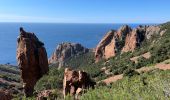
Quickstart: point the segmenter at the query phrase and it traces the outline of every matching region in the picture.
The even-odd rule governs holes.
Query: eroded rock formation
[[[105,35],[97,46],[95,52],[96,63],[97,62],[102,58],[108,58],[106,57],[105,57],[105,53],[109,54],[110,52],[107,52],[107,50],[111,51],[110,57],[111,56],[114,56],[116,51],[115,52],[115,48],[116,44],[115,46],[114,32],[116,31],[112,30],[113,31],[109,31],[106,35],[106,37]]]
[[[145,39],[149,39],[154,35],[158,35],[162,36],[165,32],[167,30],[161,30],[160,26],[142,26],[140,25],[136,28],[132,29],[127,25],[125,25],[118,29],[118,31],[114,30],[108,32],[102,39],[97,46],[95,52],[95,59],[97,63],[100,59],[107,59],[114,56],[119,52],[124,53],[122,52],[134,51],[137,46],[138,48]]]
[[[56,49],[53,53],[49,60],[49,63],[59,63],[59,67],[63,66],[64,65],[64,61],[69,58],[73,56],[74,56],[86,53],[90,50],[84,47],[80,44],[76,43],[62,43],[58,45]]]
[[[89,75],[85,72],[83,71],[77,71],[66,68],[64,73],[63,86],[63,93],[64,97],[68,94],[73,95],[71,96],[79,95],[83,90],[91,87],[94,88],[94,86],[96,83],[91,80]]]
[[[122,51],[123,52],[133,51],[138,45],[139,47],[142,41],[143,43],[144,38],[145,40],[146,27],[140,26],[138,27],[137,28],[132,30],[127,36],[125,40],[125,43],[123,48]]]
[[[18,65],[21,71],[21,77],[23,81],[23,84],[24,92],[26,95],[27,96],[31,96],[33,93],[34,86],[39,79],[45,74],[47,73],[49,69],[48,68],[48,62],[46,50],[44,47],[44,44],[36,37],[34,33],[25,32],[22,27],[21,29],[20,27],[20,34],[17,40],[17,55]]]
[[[149,39],[155,34],[160,34],[160,35],[165,32],[160,30],[162,29],[158,26],[146,26],[146,31],[145,35],[147,39]],[[161,32],[162,32],[162,33],[161,34]]]
[[[120,51],[121,47],[122,49],[122,44],[124,44],[124,39],[126,38],[127,34],[129,34],[130,33],[132,29],[129,26],[125,25],[121,27],[118,31],[114,30],[108,32],[102,39],[99,43],[96,48],[95,55],[96,61],[97,63],[100,59],[104,58],[107,59],[116,55],[117,52]]]

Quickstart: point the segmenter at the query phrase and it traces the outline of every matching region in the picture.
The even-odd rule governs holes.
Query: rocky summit
[[[40,41],[39,40],[34,33],[25,32],[22,27],[21,29],[20,27],[20,32],[19,36],[17,40],[17,55],[18,65],[21,71],[21,76],[23,83],[24,93],[25,91],[26,96],[31,96],[33,94],[34,86],[39,79],[45,74],[47,73],[49,69],[48,66],[48,62],[46,50],[43,43]]]
[[[64,65],[64,61],[73,56],[76,56],[89,52],[89,49],[88,49],[84,47],[80,44],[76,43],[62,43],[58,45],[55,51],[54,51],[52,55],[49,59],[49,63],[58,63],[60,68],[62,66]]]
[[[154,34],[160,35],[160,36],[165,33],[166,30],[160,30],[162,29],[158,26],[145,26],[139,25],[137,28],[133,29],[127,25],[125,25],[120,28],[121,29],[116,30],[112,30],[107,33],[102,39],[97,46],[95,52],[95,59],[97,63],[101,58],[107,59],[114,56],[119,52],[123,52],[134,51],[135,49],[136,48],[140,46],[142,42],[146,39],[150,39]]]

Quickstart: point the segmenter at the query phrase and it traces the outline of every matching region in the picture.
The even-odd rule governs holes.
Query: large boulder
[[[64,42],[66,43],[62,43],[58,45],[56,49],[53,53],[51,57],[49,59],[49,63],[59,63],[59,67],[63,66],[65,61],[66,60],[71,57],[74,56],[86,53],[90,50],[84,47],[80,44],[76,43],[70,43]]]
[[[0,100],[12,100],[12,96],[10,92],[6,90],[0,90]]]
[[[96,83],[91,80],[90,77],[86,72],[82,71],[78,71],[72,70],[68,68],[66,68],[64,73],[63,86],[63,91],[64,99],[66,95],[70,94],[72,96],[78,95],[85,89],[87,89],[91,87],[92,88],[94,88],[94,86]]]
[[[21,71],[21,77],[23,81],[23,84],[24,92],[26,95],[27,96],[31,96],[33,94],[34,86],[39,79],[45,74],[47,73],[49,69],[48,66],[48,60],[46,50],[43,43],[36,37],[34,33],[25,32],[22,27],[21,29],[20,27],[20,34],[17,40],[17,55],[18,65]]]

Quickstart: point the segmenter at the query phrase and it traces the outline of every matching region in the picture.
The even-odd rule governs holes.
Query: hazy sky
[[[170,0],[0,0],[0,22],[43,22],[72,23],[159,23],[163,22],[170,21]]]

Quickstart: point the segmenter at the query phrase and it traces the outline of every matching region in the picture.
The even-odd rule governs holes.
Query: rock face
[[[107,59],[114,56],[119,52],[124,53],[122,52],[134,51],[137,46],[138,48],[145,39],[149,39],[154,35],[156,34],[161,36],[161,35],[165,33],[165,30],[161,30],[159,26],[143,26],[139,25],[137,28],[133,29],[132,29],[127,25],[125,25],[116,31],[116,30],[109,31],[103,38],[99,43],[96,48],[95,53],[95,58],[96,62],[100,61],[100,59]]]
[[[33,93],[34,86],[39,79],[45,74],[47,73],[49,69],[48,66],[48,62],[46,50],[45,51],[44,45],[35,35],[34,33],[25,32],[22,27],[21,29],[20,27],[20,34],[17,40],[17,55],[18,65],[21,71],[21,77],[23,81],[23,84],[24,92],[26,95],[27,96],[31,96]]]
[[[0,100],[12,100],[12,95],[10,94],[11,93],[5,90],[0,90]]]
[[[97,63],[100,59],[104,58],[107,59],[116,55],[117,52],[120,51],[122,44],[123,42],[124,44],[124,39],[126,38],[127,34],[129,34],[132,29],[129,26],[125,25],[121,27],[118,31],[114,30],[108,32],[99,43],[96,48],[95,55],[96,61]]]
[[[64,97],[68,94],[72,95],[73,96],[80,94],[83,90],[91,87],[94,88],[94,86],[96,83],[92,81],[87,73],[83,71],[77,71],[66,68],[64,73],[63,86],[63,93]]]
[[[162,29],[158,26],[146,26],[146,34],[145,34],[147,39],[149,39],[155,34],[160,34],[160,35],[165,32],[160,30]],[[162,32],[162,33],[161,34],[161,32]]]
[[[76,43],[62,43],[58,45],[56,49],[53,53],[49,60],[49,63],[59,63],[59,67],[63,66],[65,60],[73,56],[79,55],[85,53],[86,53],[90,50],[84,47],[80,44]]]
[[[139,47],[142,41],[143,43],[144,38],[145,40],[146,27],[140,26],[138,27],[137,28],[132,30],[127,36],[125,40],[125,43],[123,48],[122,51],[123,52],[133,51],[138,45]]]

